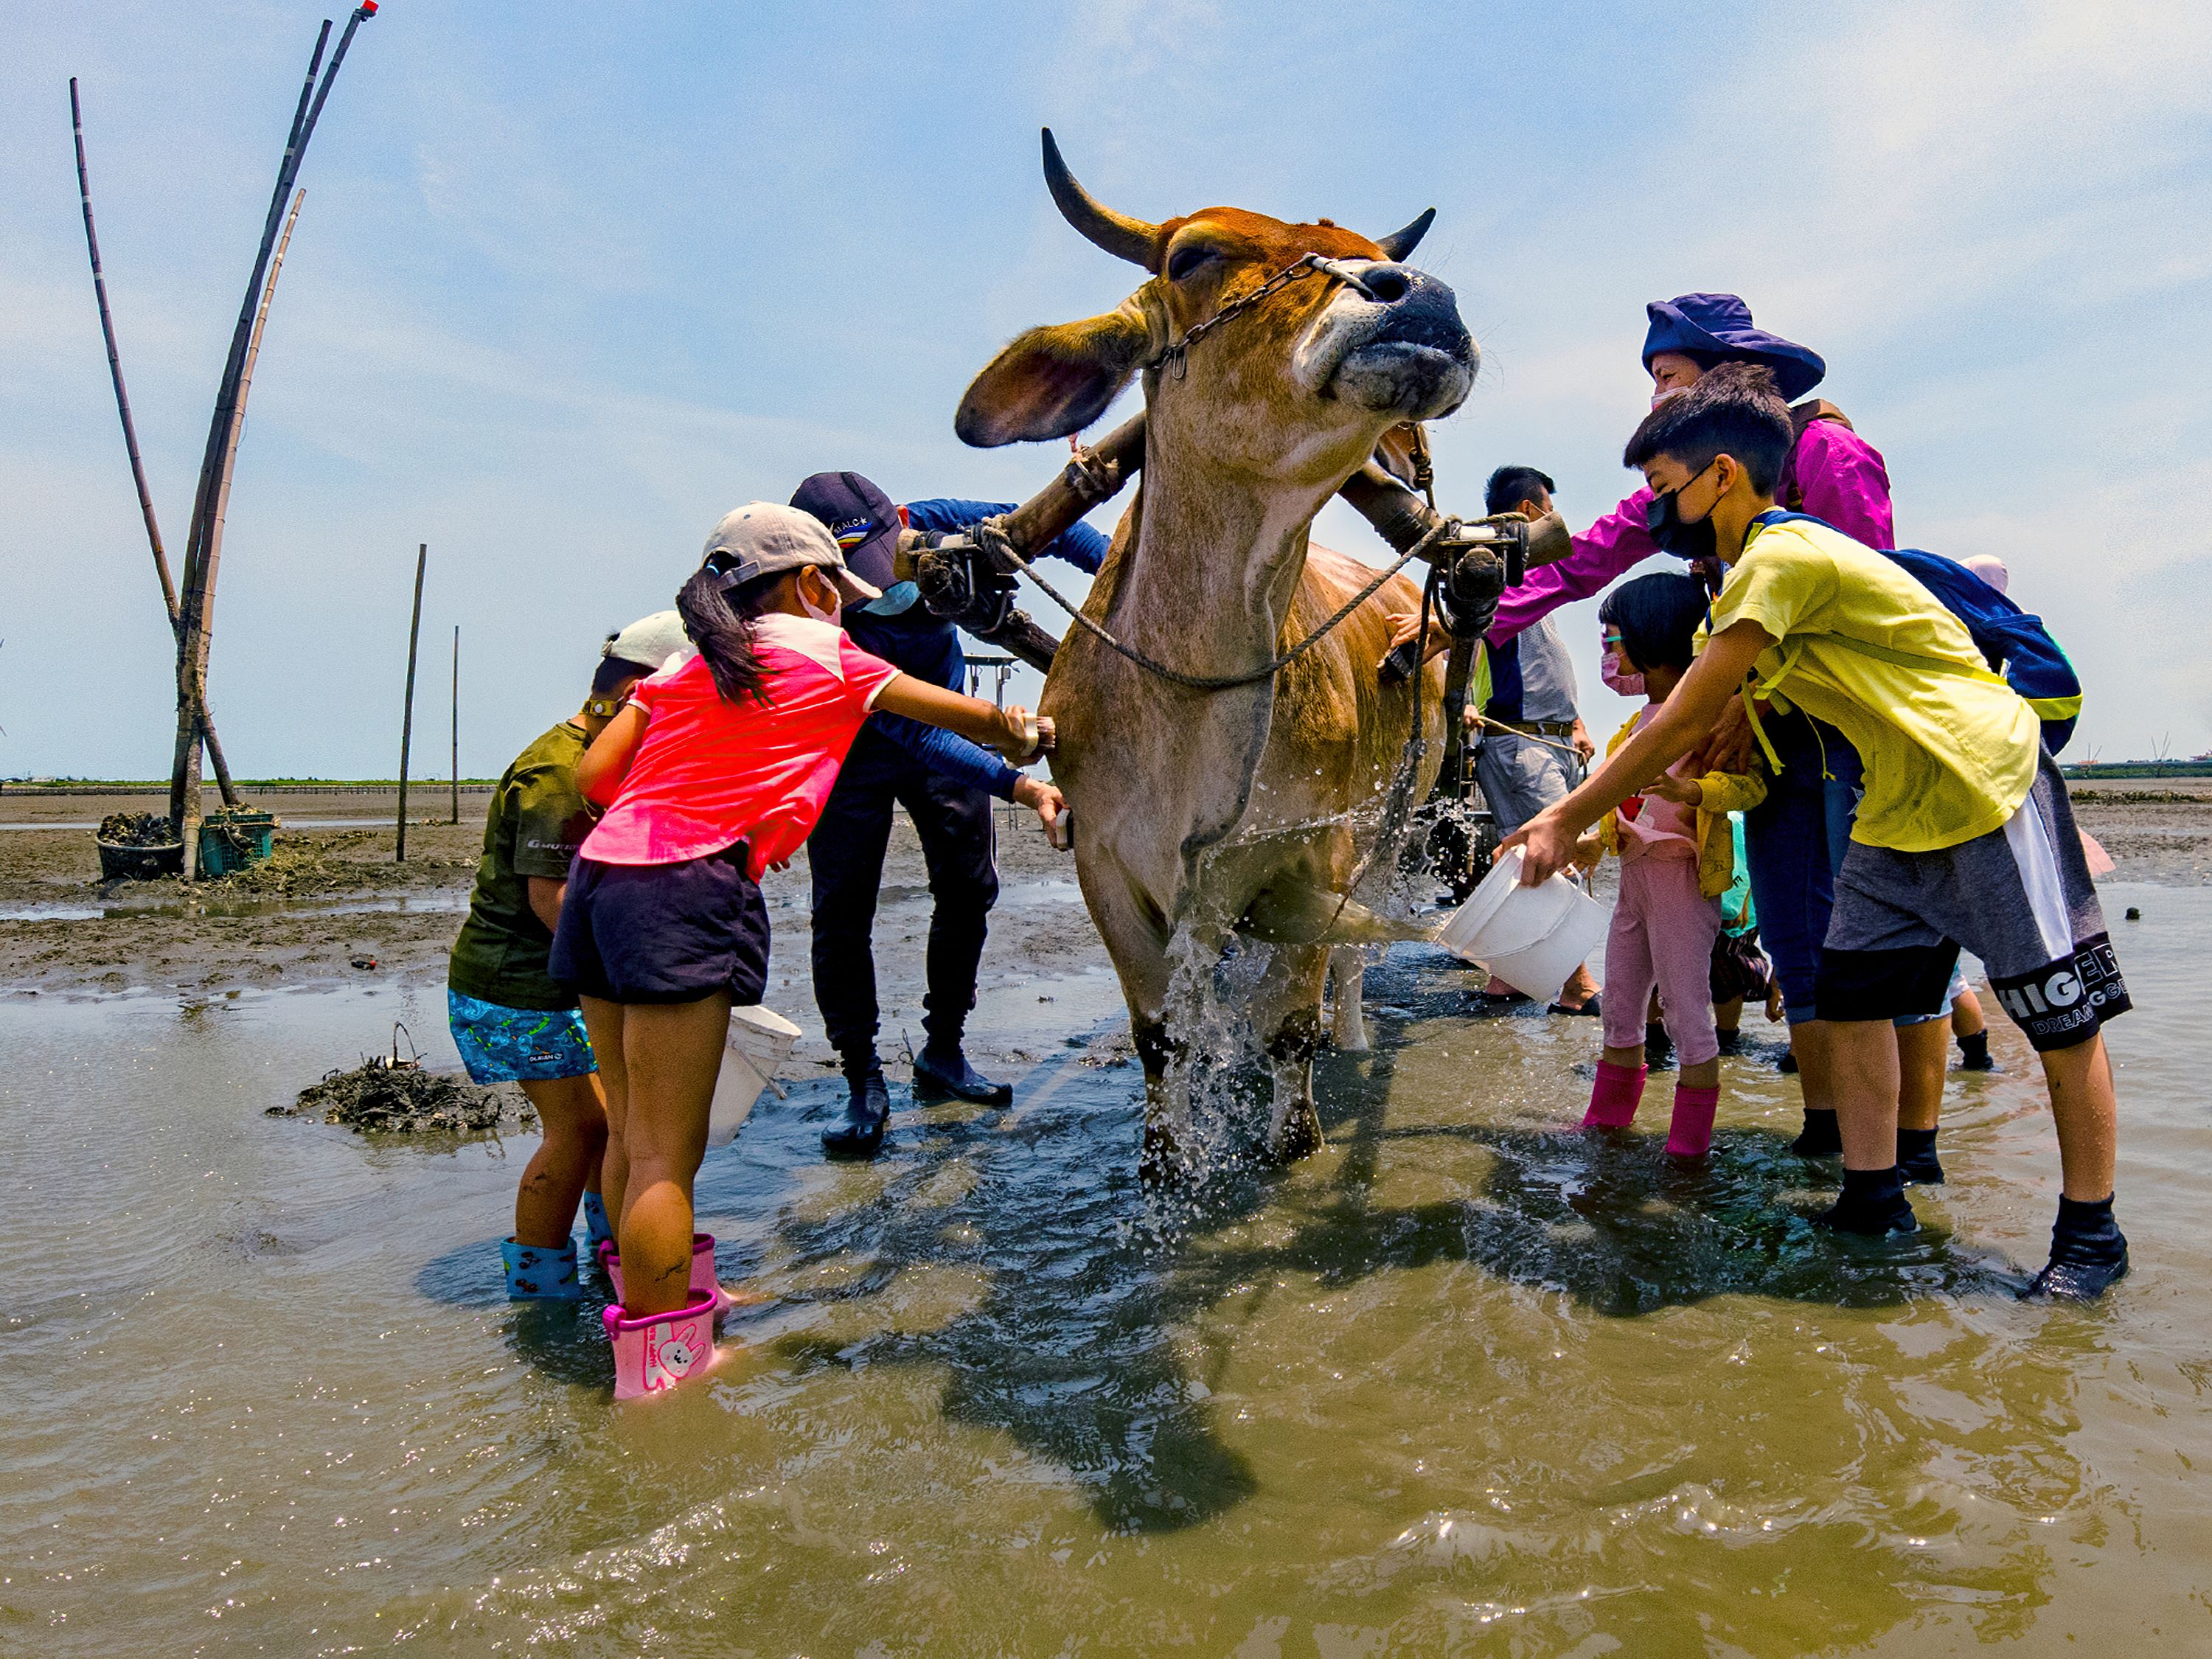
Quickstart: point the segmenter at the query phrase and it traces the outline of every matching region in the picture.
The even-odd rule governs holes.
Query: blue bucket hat
[[[1826,372],[1824,359],[1808,349],[1754,327],[1748,305],[1734,294],[1687,294],[1647,305],[1649,328],[1641,358],[1647,368],[1655,355],[1676,351],[1705,362],[1739,361],[1764,364],[1772,371],[1778,389],[1786,402],[1799,399],[1820,383]]]

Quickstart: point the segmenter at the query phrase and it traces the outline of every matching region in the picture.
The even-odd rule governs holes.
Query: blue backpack
[[[2067,656],[2038,617],[2024,611],[1966,568],[1946,557],[1916,550],[1879,550],[1882,555],[1908,572],[1961,621],[1989,665],[2035,712],[2042,722],[2044,744],[2055,756],[2072,736],[2083,702],[2080,681]],[[1839,635],[1825,636],[1856,650],[1907,665],[1948,666],[1936,660]],[[1759,523],[1770,525],[1798,520],[1832,526],[1808,514],[1778,511],[1762,515]]]

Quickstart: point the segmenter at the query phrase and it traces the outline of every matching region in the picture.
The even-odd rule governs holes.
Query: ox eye
[[[1180,282],[1186,279],[1208,263],[1219,257],[1213,248],[1200,246],[1182,247],[1171,255],[1166,273],[1170,281]]]

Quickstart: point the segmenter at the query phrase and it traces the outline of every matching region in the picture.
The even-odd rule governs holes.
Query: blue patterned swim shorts
[[[591,1074],[597,1066],[580,1012],[574,1010],[527,1010],[507,1007],[448,990],[449,1022],[455,1043],[471,1080],[481,1085],[508,1081],[550,1080]]]

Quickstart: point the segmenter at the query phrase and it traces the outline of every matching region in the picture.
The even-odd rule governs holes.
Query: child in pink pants
[[[1727,814],[1756,805],[1765,794],[1761,778],[1729,774],[1695,775],[1686,760],[1607,817],[1584,846],[1587,854],[1613,851],[1621,860],[1620,895],[1607,944],[1602,1050],[1585,1128],[1629,1126],[1640,1103],[1647,1074],[1644,1059],[1645,1013],[1654,988],[1680,1063],[1666,1152],[1684,1158],[1703,1157],[1709,1149],[1718,1098],[1718,1042],[1711,995],[1711,959],[1721,922],[1719,898],[1733,877],[1733,841]],[[1613,737],[1608,754],[1653,716],[1692,659],[1696,631],[1706,611],[1703,586],[1686,574],[1659,574],[1626,583],[1601,609],[1611,680],[1619,690],[1642,689],[1648,703]]]

